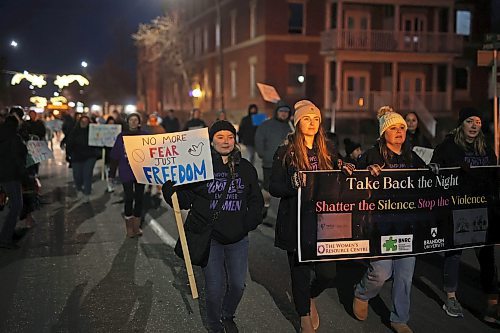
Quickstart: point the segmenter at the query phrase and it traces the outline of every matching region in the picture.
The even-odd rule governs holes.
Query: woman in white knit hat
[[[274,157],[269,189],[272,196],[279,197],[280,201],[275,231],[275,246],[287,251],[291,275],[293,297],[296,310],[300,317],[301,325],[301,332],[313,333],[319,326],[319,319],[314,300],[323,290],[329,286],[335,275],[335,262],[324,262],[315,264],[305,263],[299,263],[297,257],[297,190],[301,185],[301,180],[298,172],[306,170],[331,170],[340,166],[342,162],[333,144],[327,140],[321,125],[321,112],[313,103],[307,100],[301,100],[295,104],[295,115],[294,120],[295,132],[289,134],[285,143],[278,148]],[[315,278],[311,281],[311,272],[315,272]]]
[[[368,301],[379,293],[386,280],[393,278],[392,292],[393,310],[390,315],[391,327],[397,333],[411,333],[412,331],[408,325],[410,305],[410,294],[415,263],[415,256],[405,256],[386,259],[380,259],[370,260],[367,271],[360,282],[355,287],[353,306],[353,312],[357,319],[364,320],[368,317]],[[375,145],[360,157],[356,165],[357,169],[368,169],[373,176],[379,176],[383,169],[395,169],[424,168],[425,164],[411,149],[410,145],[405,145],[407,125],[403,117],[388,106],[379,108],[378,115],[380,137]]]

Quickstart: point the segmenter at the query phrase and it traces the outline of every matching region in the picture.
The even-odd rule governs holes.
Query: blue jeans
[[[90,158],[83,161],[73,162],[72,163],[73,176],[75,185],[77,191],[82,191],[86,195],[90,195],[92,187],[92,182],[93,172],[94,166],[96,162],[96,158]]]
[[[245,287],[245,282],[248,266],[248,253],[249,241],[248,236],[235,243],[226,245],[220,243],[212,239],[210,249],[210,253],[207,265],[203,270],[205,279],[207,321],[210,332],[218,332],[223,330],[221,319],[234,317],[238,305],[243,295]]]
[[[392,293],[393,309],[390,316],[390,321],[397,323],[406,323],[409,321],[410,297],[413,275],[415,264],[415,256],[406,257],[390,259],[376,260],[370,261],[368,269],[362,279],[355,287],[355,297],[367,301],[376,296],[380,291],[386,280],[393,277]]]
[[[11,243],[15,228],[16,225],[23,207],[22,191],[21,182],[19,181],[9,181],[1,184],[5,191],[9,199],[9,212],[6,217],[0,234],[0,242]]]

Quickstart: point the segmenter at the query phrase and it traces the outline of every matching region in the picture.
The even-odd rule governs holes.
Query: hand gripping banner
[[[385,170],[377,177],[372,177],[368,171],[355,171],[352,176],[347,176],[338,171],[326,171],[306,172],[306,186],[299,190],[298,211],[298,241],[299,261],[303,262],[385,257],[412,255],[468,248],[500,243],[499,184],[500,166],[474,167],[465,170],[460,168],[442,168],[437,175],[426,169]]]

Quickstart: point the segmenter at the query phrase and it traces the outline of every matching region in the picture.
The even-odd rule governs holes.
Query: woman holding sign
[[[256,228],[262,221],[263,198],[259,187],[257,173],[252,164],[246,160],[241,158],[240,149],[235,145],[236,131],[230,122],[222,120],[214,123],[210,129],[209,134],[212,147],[212,160],[214,176],[213,180],[179,186],[175,188],[181,209],[190,209],[186,224],[189,219],[199,221],[198,223],[213,224],[208,262],[203,269],[205,280],[207,320],[210,332],[237,332],[234,316],[238,305],[243,295],[248,265],[248,248],[249,244],[248,233]],[[165,200],[172,206],[173,183],[169,180],[163,185],[162,189]]]
[[[482,123],[480,112],[473,108],[462,108],[459,113],[458,127],[453,130],[435,150],[431,162],[437,164],[441,167],[461,167],[466,171],[471,166],[478,166],[495,165],[497,160],[493,149],[486,145],[484,135],[481,129]],[[482,288],[487,296],[487,307],[483,319],[487,322],[494,323],[500,321],[498,302],[499,295],[497,269],[495,263],[494,246],[486,246],[475,250],[480,266],[480,279]],[[460,259],[462,250],[445,252],[443,284],[444,290],[447,294],[447,299],[443,308],[450,317],[463,317],[463,310],[456,297],[456,291],[458,287]],[[490,183],[496,184],[493,178]]]
[[[329,286],[335,275],[335,262],[323,262],[312,265],[308,263],[299,263],[297,256],[297,189],[303,185],[298,172],[302,170],[331,170],[343,164],[338,154],[331,143],[327,141],[326,136],[321,126],[321,112],[313,103],[307,100],[301,100],[295,104],[295,115],[294,120],[295,132],[289,134],[284,144],[279,147],[275,154],[273,163],[269,189],[272,196],[281,198],[276,223],[275,246],[287,251],[292,283],[292,292],[296,310],[300,317],[301,325],[301,332],[314,332],[319,326],[319,318],[316,308],[314,298]],[[344,169],[349,173],[354,169],[353,165],[346,164]],[[315,278],[311,283],[311,272],[315,272]]]
[[[119,170],[119,176],[123,186],[125,198],[124,199],[124,211],[126,226],[126,231],[127,237],[131,238],[137,236],[142,236],[142,231],[140,227],[142,212],[142,207],[145,185],[137,183],[127,158],[124,145],[123,136],[136,135],[143,135],[147,134],[140,129],[141,117],[136,113],[132,113],[127,118],[127,129],[118,135],[110,154],[111,160],[109,178],[115,178],[117,167]]]
[[[391,328],[398,333],[411,333],[412,331],[407,324],[409,320],[410,300],[410,294],[415,263],[415,256],[406,256],[387,259],[380,259],[370,260],[367,271],[355,288],[353,304],[353,312],[356,318],[363,321],[368,317],[368,301],[378,295],[386,280],[393,278],[392,292],[393,310],[390,315]],[[426,167],[424,162],[411,150],[411,146],[406,141],[407,125],[403,117],[388,106],[379,108],[378,115],[380,136],[377,143],[360,157],[357,163],[357,169],[368,169],[373,176],[379,176],[383,169],[398,169],[421,168]]]

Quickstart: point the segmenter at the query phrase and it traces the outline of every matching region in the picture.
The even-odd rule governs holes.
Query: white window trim
[[[231,83],[231,96],[232,98],[236,98],[237,96],[237,63],[235,62],[231,62],[230,65]]]
[[[256,78],[257,62],[257,56],[253,56],[249,58],[249,75],[250,85],[249,94],[250,98],[255,98],[257,94]]]

